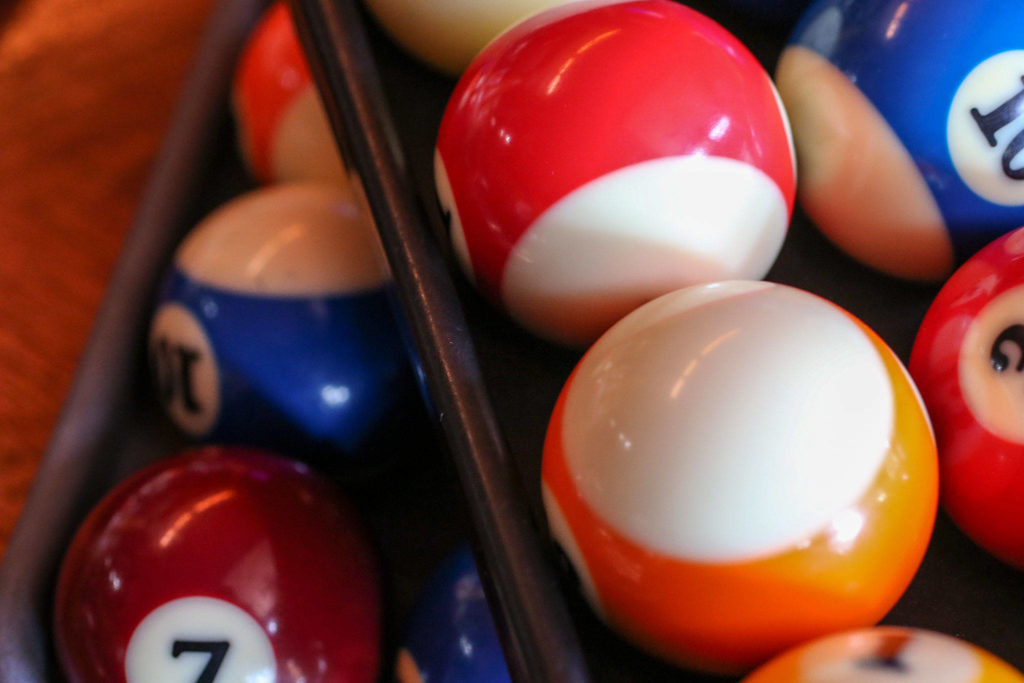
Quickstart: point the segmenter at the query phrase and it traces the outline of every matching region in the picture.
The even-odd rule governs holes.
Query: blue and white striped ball
[[[188,434],[201,440],[261,446],[294,454],[329,452],[360,462],[383,441],[403,412],[415,404],[415,391],[408,357],[392,311],[389,290],[392,282],[372,223],[346,190],[323,185],[293,184],[260,189],[226,203],[198,224],[182,242],[164,279],[150,330],[149,354],[162,404],[175,423]]]
[[[780,59],[775,78],[791,120],[800,169],[798,197],[808,215],[834,243],[854,257],[875,268],[905,278],[937,281],[946,278],[957,264],[1000,235],[1024,224],[1024,30],[1024,4],[1017,0],[817,0],[802,17]]]

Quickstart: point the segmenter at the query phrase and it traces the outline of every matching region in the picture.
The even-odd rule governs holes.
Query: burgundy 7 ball
[[[922,322],[908,366],[925,400],[935,428],[940,463],[942,504],[959,527],[980,545],[1010,564],[1024,570],[1024,227],[995,241],[969,259],[943,286]]]
[[[484,48],[463,75],[443,115],[435,158],[435,176],[440,203],[450,217],[452,241],[462,266],[479,288],[525,327],[548,339],[574,346],[586,345],[626,313],[656,296],[687,285],[726,279],[760,279],[773,263],[785,237],[795,190],[794,162],[787,121],[769,77],[750,51],[721,26],[694,10],[667,0],[584,0],[543,12],[509,29]]]
[[[377,678],[380,610],[375,561],[353,513],[328,483],[301,465],[255,451],[207,448],[157,463],[120,484],[95,508],[78,532],[64,560],[58,584],[55,608],[55,643],[60,660],[71,683],[146,683],[246,681],[319,681],[369,683]]]

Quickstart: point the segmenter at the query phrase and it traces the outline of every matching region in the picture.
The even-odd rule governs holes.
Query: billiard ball
[[[786,119],[768,75],[748,50],[725,29],[694,10],[666,0],[639,0],[631,2],[571,4],[538,14],[507,31],[485,48],[461,78],[443,114],[435,156],[435,177],[439,201],[448,219],[455,254],[464,271],[485,295],[538,335],[571,346],[586,346],[616,320],[649,299],[682,286],[721,279],[763,277],[776,258],[786,233],[794,194],[794,165]]]
[[[458,76],[485,45],[504,30],[519,21],[539,11],[578,0],[433,0],[427,3],[420,0],[365,0],[366,7],[389,36],[415,57],[437,70],[451,76]]]
[[[1017,568],[1024,569],[1024,419],[1024,333],[1024,228],[995,240],[960,267],[938,293],[924,317],[914,343],[909,366],[934,422],[939,452],[942,505],[957,525],[980,545]]]
[[[308,63],[300,45],[288,4],[278,0],[265,10],[241,54],[234,78],[231,101],[241,155],[252,175],[261,182],[319,180],[345,184],[349,181],[319,95],[313,83]]]
[[[451,683],[502,683],[511,681],[475,563],[468,547],[461,547],[454,552],[436,572],[422,592],[409,622],[403,646],[400,650],[396,667],[396,677],[402,683],[444,682]]]
[[[827,636],[796,648],[772,660],[744,679],[742,683],[810,683],[821,681],[836,683],[884,683],[888,681],[908,683],[1022,683],[1024,676],[1001,659],[958,638],[926,630],[898,627],[876,627]]]
[[[923,281],[942,281],[961,261],[998,236],[1024,223],[1024,37],[1017,29],[1024,21],[1024,5],[1014,0],[907,2],[900,0],[818,0],[801,19],[779,61],[775,78],[791,119],[801,171],[798,196],[806,212],[828,238],[853,257],[874,268],[896,276]]]
[[[263,446],[289,455],[330,456],[340,465],[361,469],[386,460],[398,424],[412,425],[418,404],[408,356],[390,303],[390,278],[373,226],[342,188],[317,184],[286,184],[262,188],[228,202],[201,221],[181,243],[161,287],[149,334],[149,355],[160,400],[175,423],[188,434],[202,440]]]
[[[54,625],[56,652],[69,680],[75,683],[156,683],[175,681],[338,681],[371,683],[377,676],[380,632],[380,602],[376,562],[354,512],[327,480],[293,461],[257,451],[211,447],[179,454],[150,466],[119,484],[95,507],[78,530],[62,563],[56,589]]]
[[[894,605],[916,572],[930,538],[938,504],[936,449],[926,413],[904,368],[883,341],[847,311],[803,290],[761,281],[731,281],[684,288],[651,301],[619,321],[586,352],[562,390],[550,420],[543,452],[542,494],[551,534],[574,570],[585,597],[607,623],[640,646],[684,666],[720,673],[737,673],[805,640],[831,632],[874,624]]]

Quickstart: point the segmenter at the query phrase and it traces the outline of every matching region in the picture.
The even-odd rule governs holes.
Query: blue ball
[[[183,241],[162,284],[150,331],[149,352],[161,401],[169,415],[185,432],[204,441],[244,444],[314,458],[329,452],[353,463],[380,457],[377,446],[386,441],[416,404],[411,368],[390,302],[391,281],[371,223],[344,190],[318,185],[285,185],[258,190],[229,202],[202,221]]]
[[[903,278],[939,281],[948,276],[953,268],[991,240],[1024,224],[1024,22],[1024,3],[1016,0],[819,0],[803,15],[780,59],[775,78],[791,120],[800,170],[797,196],[809,216],[834,243],[868,265]]]
[[[400,683],[510,683],[510,677],[474,561],[468,547],[462,547],[453,554],[435,574],[423,591],[409,622],[408,633],[398,659],[396,675]]]

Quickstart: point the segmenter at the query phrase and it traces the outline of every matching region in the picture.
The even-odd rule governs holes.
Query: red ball
[[[795,188],[794,161],[787,121],[769,76],[748,49],[726,29],[696,11],[667,0],[636,0],[628,2],[574,2],[539,14],[511,28],[488,45],[466,70],[449,102],[441,124],[435,159],[436,186],[442,207],[450,216],[452,239],[463,268],[483,292],[534,333],[568,345],[585,346],[619,318],[646,301],[683,286],[719,280],[763,278],[776,258],[787,230]]]
[[[55,606],[55,640],[58,656],[69,680],[78,683],[249,680],[374,682],[379,662],[380,610],[376,562],[353,512],[329,483],[300,464],[251,450],[208,448],[185,453],[152,466],[121,483],[95,508],[78,531],[65,558],[58,581]]]
[[[313,82],[309,66],[301,46],[288,5],[278,0],[265,11],[247,42],[239,62],[234,80],[232,103],[241,155],[250,171],[259,182],[318,180],[346,184],[348,179],[321,100]]]
[[[945,510],[963,531],[984,548],[1011,565],[1024,570],[1024,227],[991,243],[962,266],[942,288],[924,318],[914,344],[909,367],[927,405],[936,433],[940,463],[941,500]]]

